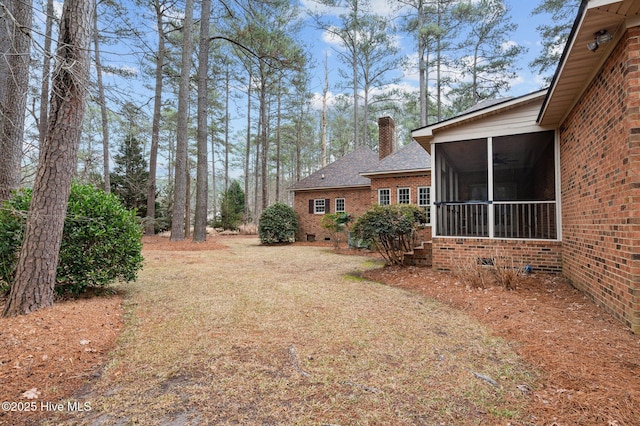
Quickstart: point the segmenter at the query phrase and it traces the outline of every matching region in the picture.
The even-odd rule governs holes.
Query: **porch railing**
[[[556,207],[555,202],[494,202],[494,237],[499,238],[551,239],[555,239],[557,235],[556,224]]]
[[[556,205],[554,201],[546,202],[445,202],[435,203],[436,207],[437,235],[444,236],[537,239],[557,239],[556,218]],[[493,217],[493,226],[490,226],[490,209],[492,209]]]
[[[436,203],[437,231],[438,235],[447,236],[484,237],[489,237],[488,214],[489,202],[441,202],[443,203]]]

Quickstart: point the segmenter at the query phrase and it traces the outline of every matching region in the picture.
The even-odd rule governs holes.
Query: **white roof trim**
[[[368,184],[364,184],[360,185],[341,186],[325,187],[303,188],[288,188],[289,191],[296,192],[320,191],[336,190],[351,189],[355,189],[368,188],[372,185]]]
[[[387,175],[408,174],[423,173],[430,172],[432,168],[423,168],[421,169],[417,169],[397,170],[383,171],[367,172],[363,172],[359,174],[364,177],[373,176]]]
[[[452,127],[470,121],[490,115],[493,115],[503,110],[512,108],[521,104],[525,104],[547,95],[547,89],[538,91],[516,98],[510,99],[492,106],[465,114],[446,120],[415,130],[411,133],[413,138],[429,138],[433,137],[434,132],[445,128]]]

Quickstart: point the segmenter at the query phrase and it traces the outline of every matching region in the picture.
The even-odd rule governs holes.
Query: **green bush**
[[[388,264],[402,265],[404,258],[404,253],[413,250],[414,236],[418,226],[426,220],[425,212],[417,206],[404,204],[398,205],[375,206],[358,218],[351,229],[352,236],[369,244],[377,250],[385,259]]]
[[[19,191],[10,199],[4,202],[0,209],[0,291],[7,291],[13,279],[20,249],[22,244],[26,215],[29,205],[31,195],[30,191]]]
[[[115,195],[106,193],[91,186],[74,184],[71,189],[60,252],[56,280],[56,292],[78,294],[86,291],[88,287],[104,287],[118,280],[127,282],[136,280],[138,270],[142,267],[142,231],[137,221],[135,211],[127,210]],[[27,211],[31,193],[27,190],[18,193],[4,205],[0,212],[0,274],[0,279],[7,285],[12,282],[22,241]]]
[[[293,209],[289,206],[282,203],[276,203],[264,210],[259,221],[258,232],[260,240],[263,244],[270,244],[290,242],[294,242],[298,227],[297,217]]]

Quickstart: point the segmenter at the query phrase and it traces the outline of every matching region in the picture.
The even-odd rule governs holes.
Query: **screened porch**
[[[434,182],[436,195],[434,205],[436,236],[530,239],[557,239],[557,220],[555,138],[554,131],[543,132],[479,139],[455,142],[440,143],[435,146]]]

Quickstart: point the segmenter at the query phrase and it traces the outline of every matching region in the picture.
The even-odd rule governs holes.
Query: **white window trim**
[[[381,205],[390,205],[391,203],[391,193],[390,188],[382,188],[378,189],[378,204]],[[389,200],[388,204],[381,204],[381,194],[383,191],[387,191]]]
[[[322,199],[314,199],[314,214],[320,215],[324,215],[326,211],[326,201],[323,197]],[[322,211],[319,211],[318,208],[318,201],[322,201],[323,202],[322,206]]]
[[[431,200],[432,196],[432,187],[430,186],[419,186],[421,187],[417,187],[417,206],[420,207],[425,208],[425,210],[429,210],[429,215],[428,219],[429,219],[426,223],[426,225],[431,225],[431,220],[432,214],[431,210],[432,204]],[[427,204],[421,204],[420,201],[420,193],[422,189],[428,190],[428,195],[429,195]]]
[[[397,204],[411,204],[411,188],[409,187],[401,187],[397,188]],[[408,190],[408,202],[406,203],[401,203],[400,200],[400,191],[403,190]]]
[[[336,198],[335,201],[334,208],[334,212],[337,213],[342,213],[346,212],[346,199],[344,198]],[[338,210],[338,201],[341,200],[342,200],[343,204],[343,208],[342,210]]]

